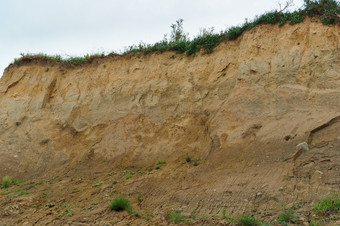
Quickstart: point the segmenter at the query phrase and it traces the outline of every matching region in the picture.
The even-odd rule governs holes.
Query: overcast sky
[[[256,15],[260,15],[264,12],[279,8],[278,2],[284,3],[284,0],[0,0],[0,76],[4,69],[16,58],[20,57],[20,53],[44,53],[52,55],[59,54],[65,56],[74,56],[102,52],[121,52],[126,47],[140,42],[153,43],[163,39],[164,34],[170,34],[170,25],[180,18],[184,19],[183,26],[185,31],[192,37],[198,34],[200,29],[212,27],[218,32],[234,25],[238,25],[244,22],[246,18],[253,19]],[[297,8],[302,6],[304,0],[294,0],[294,7]]]

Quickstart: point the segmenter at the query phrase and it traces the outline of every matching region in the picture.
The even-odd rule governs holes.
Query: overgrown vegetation
[[[327,216],[331,214],[335,213],[340,210],[340,194],[339,194],[328,197],[322,199],[317,203],[314,204],[313,211],[317,212],[320,215]]]
[[[125,210],[130,211],[131,209],[131,205],[128,199],[127,199],[123,197],[118,197],[113,199],[110,205],[110,209],[112,210],[119,211]]]
[[[185,53],[189,56],[195,54],[203,49],[206,54],[213,52],[213,50],[220,42],[236,39],[246,31],[263,24],[277,24],[281,26],[288,23],[291,25],[302,22],[307,17],[318,17],[324,25],[340,24],[340,4],[338,0],[304,0],[304,5],[302,8],[292,12],[287,11],[288,2],[284,9],[270,11],[258,16],[253,21],[247,20],[241,25],[231,27],[219,33],[214,33],[214,28],[204,29],[195,37],[191,41],[188,37],[183,28],[183,19],[176,20],[176,23],[171,25],[170,39],[168,40],[166,34],[163,40],[153,44],[147,44],[142,42],[137,45],[133,45],[127,48],[123,54],[124,55],[129,55],[142,54],[146,55],[153,52],[162,52],[170,50],[179,53]],[[64,63],[70,65],[79,65],[93,60],[93,59],[106,57],[105,53],[100,54],[86,55],[79,57],[72,57],[65,59],[59,55],[51,56],[45,54],[29,55],[21,54],[22,57],[13,61],[17,64],[24,60],[29,60],[33,58],[37,58],[44,59],[48,61],[52,61],[51,66],[52,67],[54,62]],[[111,53],[108,55],[118,55],[115,53]]]

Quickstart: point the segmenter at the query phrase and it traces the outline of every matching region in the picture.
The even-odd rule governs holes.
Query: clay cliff
[[[165,224],[169,211],[178,210],[185,216],[220,216],[224,207],[229,215],[248,213],[266,219],[274,219],[284,207],[301,204],[300,214],[307,221],[311,216],[306,213],[318,199],[339,189],[340,176],[340,29],[338,25],[326,26],[308,19],[293,26],[262,25],[248,31],[235,41],[222,42],[211,54],[198,54],[189,57],[171,51],[146,55],[109,56],[80,66],[71,66],[32,58],[6,69],[0,81],[0,177],[7,175],[32,181],[49,180],[48,187],[32,187],[29,194],[15,198],[0,194],[0,203],[6,207],[0,214],[5,223],[60,224],[80,222],[91,224],[102,224],[124,222],[148,222],[143,218],[135,218],[127,213],[116,213],[108,210],[108,201],[118,194],[129,198],[136,209],[142,212],[152,212],[154,217],[149,221],[151,225]],[[73,202],[73,216],[57,215],[64,210],[56,206]],[[42,205],[48,202],[58,203],[52,208],[33,208],[32,205]],[[92,202],[97,207],[85,213],[82,208]],[[210,218],[201,224],[224,223]],[[123,170],[132,174],[132,178],[125,180]],[[155,163],[164,159],[167,164],[160,164],[155,170]],[[137,193],[143,197],[143,201],[137,201]],[[98,181],[104,182],[98,186],[90,187]],[[48,193],[47,197],[40,197],[43,192]],[[186,156],[191,158],[191,162],[186,162]]]

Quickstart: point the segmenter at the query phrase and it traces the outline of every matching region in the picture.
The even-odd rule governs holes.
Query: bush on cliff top
[[[190,41],[187,34],[184,33],[183,28],[183,20],[181,19],[177,20],[176,23],[171,25],[171,29],[170,40],[167,40],[166,35],[163,40],[154,44],[146,44],[142,42],[137,45],[133,45],[127,48],[123,55],[141,53],[145,55],[157,51],[162,52],[170,50],[180,53],[185,53],[189,56],[194,54],[202,49],[207,54],[211,53],[216,46],[223,41],[231,40],[235,40],[244,32],[262,24],[277,24],[281,26],[289,22],[290,25],[302,22],[305,17],[318,17],[324,25],[340,24],[340,4],[338,0],[304,0],[305,3],[302,9],[299,9],[293,12],[286,12],[283,10],[276,10],[268,12],[256,17],[253,21],[246,20],[243,25],[230,27],[230,28],[217,34],[213,33],[213,28],[209,31],[206,30]],[[18,64],[26,58],[35,58],[64,63],[71,65],[79,65],[90,61],[96,58],[101,58],[106,56],[103,54],[86,55],[82,57],[71,57],[64,60],[60,55],[50,56],[45,54],[31,55],[22,54],[22,57],[13,61]],[[111,54],[115,55],[115,53],[109,53]]]

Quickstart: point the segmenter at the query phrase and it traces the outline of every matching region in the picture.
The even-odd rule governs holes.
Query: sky
[[[19,58],[21,53],[28,54],[44,53],[49,55],[80,56],[87,54],[116,52],[120,53],[127,47],[140,42],[153,43],[162,40],[165,34],[170,34],[170,26],[180,18],[184,20],[183,25],[184,30],[191,38],[197,35],[201,29],[214,27],[217,33],[231,26],[242,24],[246,18],[253,19],[256,15],[260,15],[267,11],[279,9],[279,2],[283,6],[286,0],[181,0],[0,0],[0,77],[3,71],[15,58]],[[294,4],[290,10],[303,6],[303,0],[292,0]]]

